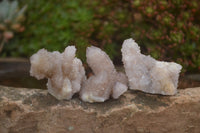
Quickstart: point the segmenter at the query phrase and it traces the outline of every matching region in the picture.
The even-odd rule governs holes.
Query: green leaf
[[[17,13],[18,3],[17,1],[14,1],[10,3],[10,7],[8,15],[8,18],[6,19],[11,20],[13,19],[15,14]]]
[[[7,17],[9,12],[10,6],[9,2],[7,1],[9,0],[2,0],[4,1],[0,2],[0,22],[3,22]]]

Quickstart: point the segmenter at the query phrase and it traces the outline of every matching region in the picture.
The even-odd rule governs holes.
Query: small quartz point
[[[123,42],[122,50],[121,48],[122,54],[122,60],[124,64],[126,74],[128,78],[130,89],[143,91],[149,93],[167,95],[172,95],[176,94],[177,90],[177,86],[178,82],[179,74],[182,68],[182,66],[176,63],[172,62],[168,62],[158,61],[153,58],[150,56],[146,56],[142,54],[141,55],[140,48],[136,42],[132,39],[128,39]]]
[[[127,78],[125,74],[116,72],[116,70],[111,60],[107,54],[103,51],[96,47],[92,46],[87,48],[86,52],[87,62],[93,71],[94,75],[88,78],[83,84],[83,86],[80,93],[80,97],[83,101],[90,102],[103,102],[108,99],[110,99],[109,98],[111,94],[114,99],[116,99],[126,91],[127,91]]]
[[[63,53],[59,53],[58,51],[50,52],[44,49],[39,50],[36,54],[32,55],[30,59],[31,65],[30,74],[38,79],[48,78],[47,88],[48,88],[49,93],[55,97],[60,100],[63,99],[67,99],[67,100],[71,99],[74,94],[80,91],[81,85],[81,84],[85,78],[85,71],[83,66],[81,60],[75,57],[76,48],[73,46],[68,46]]]

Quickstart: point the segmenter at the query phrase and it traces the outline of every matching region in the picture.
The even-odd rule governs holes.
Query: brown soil
[[[200,81],[194,80],[189,79],[185,77],[180,77],[178,87],[178,89],[192,88],[195,87],[200,87]]]

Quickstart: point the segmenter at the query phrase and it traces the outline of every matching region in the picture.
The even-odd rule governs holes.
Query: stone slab
[[[129,91],[127,92],[117,100],[111,99],[103,103],[93,103],[93,104],[82,102],[76,94],[71,101],[58,101],[45,90],[36,89],[16,88],[0,86],[0,133],[74,133],[200,133],[200,87],[184,89],[178,90],[178,94],[175,96],[165,96],[148,94],[137,91]]]

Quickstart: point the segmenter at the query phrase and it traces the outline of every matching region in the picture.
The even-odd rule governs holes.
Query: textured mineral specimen
[[[128,78],[130,89],[143,91],[149,93],[167,95],[172,95],[176,94],[177,90],[178,79],[180,71],[182,68],[182,66],[176,63],[172,62],[168,62],[158,61],[149,56],[146,56],[142,54],[141,55],[140,48],[138,45],[135,41],[131,39],[128,39],[124,41],[121,51],[122,51],[122,60],[124,64],[126,74]]]
[[[75,57],[76,48],[73,46],[68,46],[63,53],[59,53],[58,51],[52,52],[48,52],[47,50],[43,49],[40,50],[35,54],[30,57],[31,67],[30,74],[38,79],[48,78],[47,88],[48,88],[49,93],[56,97],[56,98],[60,100],[63,99],[71,99],[73,95],[74,94],[80,91],[82,81],[85,80],[85,71],[83,66],[81,60]]]
[[[100,49],[96,47],[92,46],[90,47],[88,47],[86,52],[87,62],[93,71],[94,75],[90,77],[84,82],[80,93],[80,97],[83,101],[90,102],[103,102],[108,99],[110,99],[109,98],[111,94],[113,98],[116,99],[121,95],[127,90],[127,77],[123,73],[119,73],[116,71],[114,66],[108,55]]]

